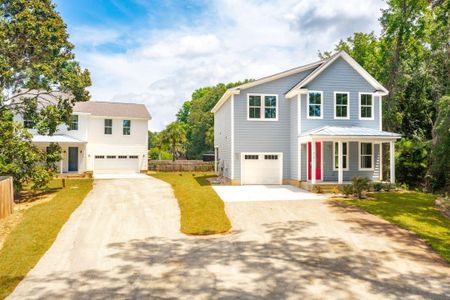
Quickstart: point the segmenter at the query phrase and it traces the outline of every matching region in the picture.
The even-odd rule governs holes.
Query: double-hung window
[[[348,170],[348,164],[349,160],[348,151],[348,143],[343,141],[342,146],[343,152],[342,150],[343,156],[343,170]],[[335,142],[334,145],[333,167],[334,171],[338,170],[339,164],[339,146],[338,142]]]
[[[359,108],[359,118],[362,119],[373,120],[374,118],[374,110],[373,95],[369,93],[361,93],[359,94],[360,100],[359,98],[360,103]]]
[[[312,119],[316,118],[318,119],[322,119],[323,117],[322,103],[323,101],[323,93],[319,91],[310,91],[308,94],[308,102],[307,100],[308,107],[307,118]]]
[[[266,120],[271,121],[269,120],[276,121],[278,118],[278,96],[276,95],[252,94],[248,94],[248,120]]]
[[[131,121],[129,120],[123,120],[123,135],[130,135],[131,131]]]
[[[349,119],[349,93],[347,92],[335,92],[334,95],[334,101],[335,107],[334,114],[335,112],[334,118],[337,119]]]
[[[111,135],[112,133],[112,119],[105,119],[104,122],[104,134],[107,135]]]
[[[360,170],[372,170],[373,168],[373,143],[362,143],[362,141],[359,145],[359,152],[360,156],[359,167]]]
[[[69,130],[78,130],[78,115],[71,115],[70,117],[69,126]]]
[[[34,121],[29,116],[25,115],[24,118],[23,124],[24,128],[29,129],[33,129],[35,125]]]

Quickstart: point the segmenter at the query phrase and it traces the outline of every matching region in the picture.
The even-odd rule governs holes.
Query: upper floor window
[[[307,114],[307,118],[312,118],[310,119],[316,118],[321,119],[323,118],[322,105],[322,99],[323,93],[319,91],[311,91],[308,93],[307,102],[308,110]]]
[[[277,109],[278,99],[277,95],[248,95],[248,120],[277,120],[278,116],[277,115]]]
[[[69,125],[69,130],[78,130],[78,115],[72,115],[70,116]]]
[[[343,142],[342,145],[343,166],[343,170],[348,170],[348,157],[349,159],[348,152],[348,144],[347,142]],[[338,170],[339,164],[339,144],[336,142],[334,142],[334,147],[333,164],[333,168],[335,171]]]
[[[361,119],[366,119],[373,120],[374,118],[374,112],[373,95],[368,93],[360,93],[359,117]]]
[[[359,146],[359,152],[360,156],[359,167],[360,170],[372,170],[373,168],[373,144],[371,143],[360,143]]]
[[[130,135],[131,129],[131,121],[129,120],[123,120],[123,135]]]
[[[29,129],[33,129],[35,125],[34,121],[32,119],[29,114],[24,114],[23,119],[23,124],[24,128]]]
[[[349,119],[349,93],[347,92],[335,92],[334,95],[334,101],[335,107],[334,114],[335,112],[334,118],[337,119]]]
[[[104,122],[104,134],[111,135],[112,133],[112,119],[105,119]]]

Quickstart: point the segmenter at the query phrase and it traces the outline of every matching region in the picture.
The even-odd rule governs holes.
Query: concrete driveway
[[[12,299],[302,299],[446,299],[450,294],[450,267],[415,236],[373,216],[355,210],[334,205],[324,200],[246,202],[226,203],[226,210],[233,225],[233,233],[209,237],[189,237],[179,233],[179,213],[170,186],[153,178],[144,179],[108,180],[96,181],[94,189],[66,224],[51,248],[11,295]]]
[[[213,186],[213,188],[224,202],[261,201],[281,201],[304,200],[326,199],[326,196],[321,194],[315,194],[299,188],[289,185],[245,185],[243,186]]]

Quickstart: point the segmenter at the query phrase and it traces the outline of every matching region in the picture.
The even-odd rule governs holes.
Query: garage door
[[[282,153],[243,153],[241,159],[242,164],[241,168],[241,172],[242,184],[282,184]]]
[[[94,173],[98,174],[113,173],[139,173],[139,160],[137,155],[95,155],[94,162]]]

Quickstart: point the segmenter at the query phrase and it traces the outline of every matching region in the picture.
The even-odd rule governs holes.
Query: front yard
[[[36,264],[42,256],[52,244],[61,228],[72,213],[81,203],[84,198],[92,188],[93,179],[76,179],[72,180],[66,180],[66,187],[61,189],[61,180],[52,181],[50,192],[39,196],[37,200],[35,196],[28,195],[27,203],[16,205],[15,212],[7,218],[1,221],[0,228],[2,235],[3,246],[0,250],[0,299],[4,298],[13,291],[16,286],[24,277]]]
[[[181,211],[181,231],[186,234],[199,235],[204,235],[228,232],[231,228],[231,224],[224,210],[224,203],[212,188],[207,178],[215,175],[207,173],[178,172],[174,173],[168,172],[166,173],[159,173],[151,174],[151,176],[162,180],[172,185],[176,197]]]
[[[445,259],[450,263],[450,220],[443,216],[439,210],[434,205],[435,196],[431,194],[420,193],[416,192],[392,193],[372,193],[373,199],[359,200],[340,200],[342,202],[356,206],[370,213],[385,219],[415,233],[419,236],[429,245]]]

